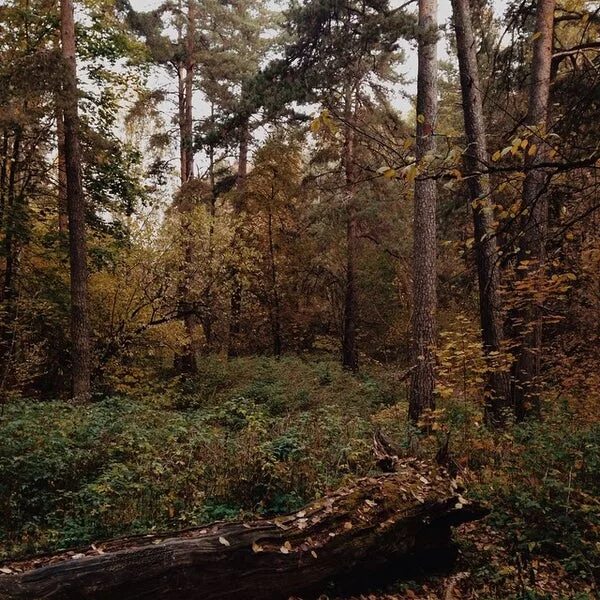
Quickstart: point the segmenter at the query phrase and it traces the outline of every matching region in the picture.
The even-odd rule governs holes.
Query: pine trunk
[[[58,229],[60,234],[66,236],[68,231],[68,212],[65,151],[65,143],[64,120],[62,111],[59,106],[56,111],[57,158],[58,203]]]
[[[547,220],[547,199],[544,193],[546,174],[535,166],[546,160],[548,148],[546,138],[550,90],[555,0],[538,0],[536,11],[535,37],[529,92],[529,104],[526,126],[535,133],[529,142],[538,144],[538,151],[533,157],[527,153],[526,163],[528,167],[523,186],[523,206],[524,214],[519,245],[520,249],[518,259],[524,268],[517,269],[519,278],[528,278],[544,269]],[[530,413],[537,413],[539,409],[539,392],[542,337],[541,308],[532,301],[528,301],[515,312],[513,324],[515,330],[516,358],[513,368],[513,402],[518,420]]]
[[[274,239],[273,238],[273,216],[271,203],[270,203],[268,209],[268,234],[271,290],[270,314],[273,348],[273,352],[275,356],[279,357],[282,352],[281,314],[278,286],[278,278]],[[271,202],[274,201],[274,191],[272,188],[271,198]]]
[[[183,318],[187,340],[183,354],[176,359],[178,370],[194,374],[197,370],[197,357],[198,349],[197,339],[198,317],[195,311],[195,303],[192,296],[192,278],[195,266],[195,251],[193,238],[192,221],[193,208],[192,199],[184,198],[180,206],[181,230],[184,254],[183,258],[182,279],[180,286],[180,308]],[[179,91],[180,166],[180,177],[182,187],[194,177],[193,116],[193,84],[195,72],[195,6],[193,0],[188,0],[187,28],[185,41],[186,53],[184,65],[180,66],[178,75]]]
[[[242,301],[242,284],[239,271],[235,266],[232,271],[232,290],[230,300],[230,315],[228,349],[228,356],[232,357],[238,355],[240,350],[240,344]],[[245,118],[240,127],[240,138],[238,160],[238,168],[236,182],[236,193],[234,209],[236,216],[240,216],[245,204],[244,197],[248,166],[248,157],[250,136],[249,129],[249,120]],[[240,244],[239,236],[241,232],[238,226],[235,233],[236,239],[234,243]]]
[[[85,214],[85,203],[82,184],[80,147],[79,140],[78,93],[76,66],[76,50],[73,0],[60,0],[61,22],[61,41],[65,70],[63,90],[64,145],[68,219],[69,223],[69,240],[71,295],[72,386],[72,396],[75,401],[87,401],[91,393],[91,358],[92,350],[89,320],[87,290],[88,277]]]
[[[501,303],[499,292],[499,274],[500,262],[496,235],[489,175],[482,173],[488,163],[488,156],[482,98],[477,60],[475,40],[472,27],[472,18],[469,0],[452,0],[462,95],[462,100],[467,147],[464,157],[465,173],[468,180],[469,198],[472,210],[479,291],[480,318],[483,346],[488,365],[486,388],[486,417],[491,424],[501,423],[510,404],[510,375],[496,363],[503,339],[503,329]]]
[[[417,174],[414,192],[413,292],[412,343],[411,356],[412,368],[409,397],[409,417],[415,424],[424,410],[434,408],[436,320],[436,236],[436,209],[437,197],[435,180],[427,177],[426,173]],[[417,167],[422,168],[425,157],[435,150],[434,128],[437,116],[437,0],[419,0],[419,28],[418,51],[416,150]]]
[[[356,336],[358,304],[357,297],[356,264],[358,252],[358,239],[356,195],[355,153],[354,112],[354,96],[352,87],[347,85],[344,111],[345,123],[345,128],[343,154],[343,163],[345,175],[346,197],[346,250],[347,254],[342,345],[342,363],[344,368],[354,372],[358,372],[358,356]]]
[[[22,130],[19,126],[15,131],[10,156],[8,150],[8,135],[5,136],[4,146],[6,150],[3,168],[0,178],[3,184],[7,183],[6,200],[2,197],[3,221],[4,229],[3,252],[5,259],[4,271],[0,291],[0,301],[2,308],[0,315],[0,357],[4,365],[0,372],[0,377],[7,381],[14,366],[17,317],[17,296],[16,281],[18,265],[18,238],[16,234],[18,229],[19,210],[17,196],[17,174],[21,167],[21,150]],[[4,195],[4,184],[2,190]]]

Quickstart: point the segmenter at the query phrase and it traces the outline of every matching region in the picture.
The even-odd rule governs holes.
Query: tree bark
[[[472,209],[476,259],[478,276],[480,317],[483,346],[488,369],[485,392],[487,421],[493,424],[500,424],[510,404],[510,375],[497,364],[503,338],[503,327],[499,283],[499,259],[489,175],[482,173],[488,162],[486,132],[474,34],[473,35],[471,9],[469,0],[452,0],[462,96],[462,101],[467,147],[464,157],[465,174],[468,179],[469,199]]]
[[[15,346],[17,323],[17,293],[16,282],[19,256],[18,251],[18,237],[17,232],[19,227],[18,220],[23,217],[18,202],[17,187],[17,174],[21,168],[21,144],[23,132],[21,126],[15,130],[10,157],[8,151],[8,135],[6,135],[4,145],[6,149],[5,162],[9,163],[5,172],[0,173],[0,177],[7,188],[6,193],[6,202],[3,198],[4,252],[5,262],[0,293],[0,301],[3,306],[3,313],[0,319],[0,356],[5,364],[3,378],[8,377],[14,363]]]
[[[8,166],[9,158],[8,154],[9,140],[9,132],[7,129],[3,129],[3,138],[1,154],[0,171],[0,225],[3,225],[4,220],[6,197],[5,193],[8,170]]]
[[[415,180],[414,199],[413,290],[412,339],[411,359],[412,370],[409,394],[409,417],[415,424],[424,410],[434,408],[436,320],[436,261],[436,209],[437,197],[435,180],[420,173]],[[416,147],[417,167],[422,171],[425,157],[435,150],[434,128],[437,116],[437,0],[419,0],[419,18],[417,101]]]
[[[178,369],[184,372],[193,373],[197,372],[197,357],[198,349],[197,339],[198,317],[195,311],[196,305],[192,293],[195,252],[191,217],[194,210],[193,199],[184,197],[179,207],[184,257],[183,258],[182,279],[180,285],[180,310],[182,314],[187,338],[186,344],[182,354],[175,359]],[[180,144],[180,178],[182,187],[194,177],[193,118],[193,84],[195,72],[195,23],[196,17],[194,0],[188,0],[187,13],[187,26],[185,42],[185,60],[179,67],[178,76],[179,122]]]
[[[230,314],[228,344],[228,356],[232,357],[238,355],[240,350],[240,344],[242,301],[243,290],[239,270],[235,265],[232,270],[232,288],[230,300]],[[250,135],[248,118],[246,116],[243,120],[240,126],[240,137],[238,159],[238,168],[236,180],[236,192],[234,210],[236,216],[239,217],[245,204],[244,196],[248,169],[248,158]],[[235,238],[234,243],[240,243],[239,237],[241,233],[240,227],[236,227]]]
[[[530,141],[538,144],[538,151],[533,157],[526,153],[526,166],[534,166],[543,162],[547,156],[548,147],[546,139],[550,90],[555,0],[537,0],[535,38],[533,50],[532,69],[529,87],[529,106],[525,125],[533,134]],[[527,301],[514,314],[513,326],[516,336],[515,361],[512,374],[513,387],[512,392],[514,407],[518,419],[522,419],[529,413],[537,413],[539,409],[539,398],[542,334],[541,309],[532,301]],[[523,267],[516,270],[520,278],[528,278],[544,269],[547,220],[547,199],[544,192],[546,177],[543,169],[527,169],[523,187],[523,209],[527,212],[522,221],[522,229],[520,234],[518,263]]]
[[[62,111],[57,106],[56,115],[57,154],[57,169],[58,191],[58,229],[60,234],[66,236],[68,232],[68,211],[67,192],[66,171],[65,148],[65,143],[64,120]]]
[[[273,352],[276,357],[280,356],[282,352],[282,343],[280,305],[275,248],[273,233],[273,214],[272,205],[275,195],[274,186],[272,182],[271,197],[268,206],[267,228],[269,251],[269,271],[271,288],[270,313],[270,317],[272,334]]]
[[[383,571],[410,575],[411,559],[416,562],[431,554],[449,552],[451,526],[479,518],[486,513],[481,507],[464,501],[453,484],[433,467],[415,461],[401,464],[397,473],[361,480],[319,500],[292,516],[241,523],[218,523],[170,537],[150,535],[99,543],[79,554],[65,554],[5,565],[13,574],[0,575],[0,600],[40,598],[67,600],[85,598],[89,600],[116,598],[168,600],[229,600],[247,598],[255,600],[281,600],[300,594],[307,599],[321,592],[334,580],[359,581],[360,577],[373,577]]]
[[[358,356],[356,336],[358,304],[357,300],[356,265],[358,250],[358,239],[356,197],[355,152],[355,135],[353,126],[354,116],[354,93],[351,85],[347,83],[344,112],[345,124],[343,154],[343,163],[345,176],[346,196],[346,273],[344,311],[342,346],[342,363],[343,367],[353,372],[358,372]]]
[[[81,170],[81,157],[79,140],[78,93],[76,69],[76,48],[73,0],[60,0],[61,22],[61,43],[65,69],[63,85],[63,102],[65,153],[65,164],[69,226],[69,240],[71,295],[72,388],[72,399],[79,401],[87,401],[91,393],[91,361],[92,349],[90,333],[87,292],[88,280],[85,214],[85,201],[83,192]]]
[[[5,265],[3,284],[0,297],[3,303],[7,303],[7,321],[9,321],[14,312],[10,309],[16,295],[14,283],[16,274],[18,260],[16,242],[17,216],[19,212],[17,205],[17,175],[21,162],[21,150],[22,130],[19,126],[14,134],[10,164],[8,171],[8,186],[6,197],[6,210],[4,243]]]
[[[217,195],[215,177],[215,173],[214,146],[212,141],[209,150],[209,169],[210,195],[209,216],[210,220],[208,240],[208,258],[207,263],[209,276],[209,280],[204,290],[203,297],[204,306],[202,319],[207,351],[209,353],[213,351],[213,323],[215,319],[213,312],[213,296],[212,289],[215,277],[213,264],[214,260],[214,239]],[[211,122],[214,118],[214,104],[211,104]]]

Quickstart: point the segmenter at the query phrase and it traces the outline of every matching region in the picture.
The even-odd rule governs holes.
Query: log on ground
[[[451,527],[484,516],[485,510],[461,496],[456,482],[436,467],[419,460],[400,462],[395,473],[361,479],[314,502],[295,514],[270,520],[216,524],[173,534],[128,537],[97,543],[80,552],[66,552],[3,565],[0,574],[0,599],[86,599],[127,600],[131,599],[176,600],[276,600],[301,595],[306,598],[332,581],[362,573],[367,574],[382,568],[394,569],[416,555],[450,548]]]

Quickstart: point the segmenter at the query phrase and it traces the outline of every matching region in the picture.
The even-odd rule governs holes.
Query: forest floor
[[[567,398],[544,404],[544,419],[494,432],[481,425],[481,401],[466,395],[462,384],[456,395],[442,398],[429,426],[433,434],[424,437],[407,426],[404,383],[398,379],[401,369],[378,364],[365,365],[357,377],[342,370],[333,355],[299,357],[247,357],[229,361],[208,357],[196,379],[174,377],[168,373],[131,370],[114,374],[114,382],[107,380],[108,393],[83,406],[60,401],[10,400],[0,419],[0,561],[88,545],[96,540],[161,531],[175,531],[219,520],[234,520],[291,513],[342,484],[374,472],[372,444],[373,428],[381,428],[407,456],[415,451],[415,434],[422,458],[432,458],[449,438],[450,458],[472,499],[488,504],[492,513],[483,521],[456,530],[459,556],[451,571],[388,586],[383,592],[357,596],[360,600],[425,599],[531,600],[564,599],[590,600],[598,596],[596,581],[600,574],[600,424],[584,405]]]
[[[558,559],[545,556],[530,557],[526,562],[521,556],[512,554],[506,550],[505,535],[484,522],[461,525],[454,534],[459,548],[458,558],[452,568],[442,572],[425,575],[414,581],[395,582],[382,591],[366,593],[356,596],[335,597],[335,600],[492,600],[564,600],[569,599],[590,600],[599,596],[593,584],[571,577]],[[319,600],[325,600],[328,596],[324,596]]]

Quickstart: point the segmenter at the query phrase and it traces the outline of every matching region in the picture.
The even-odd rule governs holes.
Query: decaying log
[[[322,589],[331,581],[359,573],[371,573],[385,565],[392,570],[415,555],[449,547],[451,526],[479,518],[486,512],[481,507],[465,500],[460,494],[456,483],[436,467],[421,461],[401,461],[395,473],[362,479],[312,503],[296,514],[271,520],[258,520],[245,523],[220,523],[176,534],[129,537],[95,544],[81,553],[70,552],[5,564],[0,570],[0,599],[138,599],[267,600],[286,599],[291,596],[309,598],[312,592]]]

